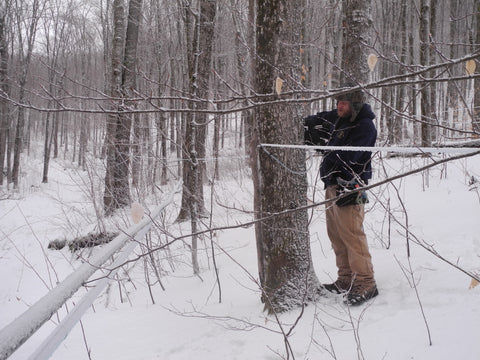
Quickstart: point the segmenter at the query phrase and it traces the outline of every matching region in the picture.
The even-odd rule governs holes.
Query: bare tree
[[[258,255],[259,267],[264,272],[260,275],[264,292],[263,297],[266,309],[270,312],[284,311],[301,305],[315,297],[319,286],[312,264],[309,240],[308,215],[305,209],[294,212],[290,211],[306,204],[306,195],[307,186],[304,150],[278,149],[260,149],[258,155],[259,183],[255,184],[260,195],[258,206],[261,218],[278,213],[286,212],[272,219],[265,219],[258,224],[257,240],[258,246],[261,250]],[[304,5],[304,1],[282,0],[261,0],[257,2],[256,37],[256,50],[254,87],[257,94],[268,95],[271,101],[284,98],[282,93],[300,88],[301,70],[301,28],[299,23]],[[274,143],[297,144],[302,141],[302,124],[298,106],[285,104],[272,104],[257,109],[255,114],[256,128],[260,143]]]
[[[8,64],[7,33],[6,25],[7,15],[7,6],[9,6],[10,1],[5,1],[0,4],[0,91],[4,94],[8,94]],[[8,103],[6,97],[1,97],[0,100],[0,185],[2,185],[4,180],[4,171],[3,173],[7,144],[7,135],[9,131],[9,126]]]
[[[208,99],[210,89],[209,82],[211,72],[212,52],[216,7],[216,0],[201,0],[198,13],[193,9],[191,2],[186,2],[185,13],[188,50],[189,86],[189,90],[193,98]],[[182,196],[182,207],[178,219],[183,220],[193,217],[192,210],[198,215],[205,212],[203,190],[204,161],[198,159],[204,159],[206,154],[205,142],[206,138],[206,128],[208,121],[205,113],[192,114],[188,113],[186,117],[186,126],[185,141],[183,146],[183,155],[186,160],[183,169],[184,186]],[[208,101],[197,104],[192,102],[192,108],[205,111],[208,107]]]
[[[430,23],[431,13],[430,0],[421,0],[420,3],[420,30],[419,28],[421,45],[420,57],[420,61],[422,65],[426,66],[430,65],[430,39],[431,27]],[[421,126],[421,134],[422,146],[430,146],[432,139],[432,129],[429,123],[431,123],[432,107],[432,100],[429,85],[427,85],[422,87],[421,94],[421,117],[422,121]]]
[[[111,65],[110,88],[110,96],[113,98],[121,97],[122,70],[125,33],[125,9],[123,0],[114,0],[112,7],[113,15],[113,33],[112,46]],[[109,114],[107,118],[105,143],[106,151],[106,170],[105,179],[104,202],[104,208],[107,213],[113,211],[116,207],[116,197],[114,185],[115,165],[116,158],[115,153],[116,152],[115,145],[117,121],[117,116],[114,114]],[[115,110],[117,105],[113,104],[111,109]]]
[[[104,207],[107,215],[114,210],[130,203],[129,177],[130,173],[130,138],[132,122],[132,114],[126,111],[133,110],[135,106],[132,100],[136,87],[136,75],[137,51],[142,0],[130,0],[129,4],[127,25],[124,45],[123,49],[123,1],[115,1],[113,6],[115,23],[112,63],[113,70],[112,79],[112,95],[120,93],[121,101],[117,106],[118,112],[113,119],[109,119],[107,126],[107,143],[109,148],[107,152],[107,173],[105,180]],[[117,62],[119,58],[123,58],[121,62]]]
[[[185,130],[182,142],[182,152],[181,154],[184,159],[182,169],[182,173],[184,185],[183,187],[181,209],[177,218],[180,222],[192,218],[192,226],[196,220],[196,214],[192,214],[191,211],[197,209],[196,200],[198,182],[196,178],[198,172],[197,168],[198,164],[196,160],[197,151],[195,147],[196,127],[194,124],[194,114],[190,112],[185,115],[183,126]],[[185,39],[188,75],[188,90],[193,98],[196,96],[197,84],[197,73],[196,68],[198,65],[198,28],[196,24],[198,20],[194,18],[199,14],[192,8],[192,4],[190,0],[184,0],[182,10],[185,29]],[[193,101],[190,106],[194,107]]]
[[[35,39],[37,32],[37,26],[44,8],[44,4],[39,0],[33,0],[29,7],[23,0],[15,0],[14,10],[16,15],[18,49],[19,69],[19,77],[18,81],[19,89],[19,96],[18,94],[19,104],[25,100],[27,79],[31,60],[35,43]],[[12,171],[12,180],[16,189],[19,185],[20,167],[20,155],[23,150],[23,145],[25,121],[25,109],[19,106],[18,111],[15,137],[14,156]],[[25,11],[29,11],[29,15],[25,14]]]
[[[198,73],[197,78],[198,85],[197,94],[200,99],[209,99],[211,90],[210,81],[212,70],[212,55],[214,39],[215,20],[216,14],[217,0],[200,0],[200,11],[199,26],[200,28],[199,39]],[[206,144],[207,128],[209,121],[207,114],[203,112],[197,115],[197,130],[196,145],[199,158],[198,177],[199,184],[198,189],[198,201],[200,213],[206,214],[204,203],[203,184],[206,177]],[[204,101],[199,105],[199,109],[203,110],[207,110],[210,105],[208,101]]]
[[[68,29],[66,16],[62,12],[60,4],[56,4],[51,6],[47,11],[49,15],[48,20],[44,21],[45,45],[45,50],[46,62],[48,65],[48,89],[52,99],[48,101],[49,108],[55,103],[57,110],[59,105],[53,101],[53,99],[57,98],[59,85],[61,82],[61,73],[58,68],[60,65],[61,58],[65,58],[65,53],[67,45],[68,33]],[[48,183],[48,174],[52,145],[55,141],[56,135],[55,130],[58,123],[58,112],[53,113],[47,112],[45,119],[44,146],[44,161],[42,183]],[[86,72],[86,63],[83,69]],[[86,53],[82,58],[86,57]]]
[[[473,129],[479,137],[480,133],[480,78],[476,77],[474,81],[474,108],[473,113],[474,117],[473,122]],[[475,30],[476,30],[475,41],[477,52],[480,47],[480,1],[476,0],[474,7],[476,10],[476,15],[475,19],[476,23]],[[477,65],[477,75],[480,71]]]

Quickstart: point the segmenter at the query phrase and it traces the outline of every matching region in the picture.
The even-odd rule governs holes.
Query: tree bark
[[[259,141],[254,111],[251,111],[246,122],[245,139],[247,152],[249,159],[252,174],[253,190],[253,199],[254,217],[256,221],[261,218],[261,185],[259,173],[258,149]],[[256,5],[255,0],[248,0],[248,24],[251,24],[247,28],[247,43],[250,53],[248,67],[250,81],[249,85],[253,83],[253,75],[255,71],[256,62],[254,60],[256,57],[256,25]],[[262,287],[265,283],[265,255],[262,234],[262,222],[256,222],[255,231],[259,280]],[[265,301],[264,297],[262,294],[262,300]]]
[[[209,95],[209,78],[211,71],[212,49],[213,42],[214,22],[216,11],[216,0],[200,0],[200,13],[195,17],[189,4],[186,9],[186,26],[188,53],[189,83],[189,89],[192,97],[198,97],[202,99],[207,99]],[[183,173],[184,185],[182,195],[182,206],[177,220],[182,221],[192,217],[192,207],[195,207],[195,214],[200,215],[206,213],[203,192],[203,167],[197,158],[204,159],[206,152],[205,147],[207,118],[204,113],[187,113],[186,118],[186,130],[183,151],[184,160]],[[198,105],[191,101],[191,108],[195,109],[206,110],[209,102],[203,102]]]
[[[125,36],[125,9],[123,0],[114,0],[112,8],[113,12],[113,34],[112,45],[111,66],[110,89],[110,95],[112,99],[121,97],[122,72],[123,56]],[[117,114],[111,114],[107,116],[106,125],[106,136],[105,140],[106,156],[106,167],[104,197],[104,210],[107,215],[113,212],[116,207],[115,202],[114,174],[115,164],[115,147]],[[112,110],[117,110],[118,105],[115,101],[112,106]]]
[[[286,213],[261,222],[258,226],[260,236],[257,240],[257,245],[260,249],[259,267],[264,273],[259,275],[263,282],[263,298],[266,310],[270,313],[289,310],[315,298],[319,285],[313,267],[310,250],[307,211],[303,209]],[[281,92],[297,89],[301,78],[301,56],[300,52],[301,34],[299,23],[303,1],[283,0],[258,0],[257,5],[256,34],[256,53],[254,87],[257,94],[272,94],[276,91],[278,95],[271,95],[270,100],[282,98]],[[265,217],[288,210],[293,210],[306,204],[306,194],[307,188],[305,150],[277,149],[264,148],[258,152],[259,193],[260,217]],[[255,119],[260,143],[301,144],[303,137],[303,130],[299,108],[297,105],[277,104],[264,106],[256,110]],[[283,85],[281,91],[274,85],[282,79]]]
[[[430,0],[420,0],[420,40],[421,44],[420,49],[420,61],[423,66],[427,66],[430,65],[430,11]],[[428,85],[422,86],[421,93],[421,143],[423,147],[427,147],[431,146],[432,133],[432,129],[430,125],[431,119],[431,91]]]
[[[7,4],[6,2],[0,5],[0,91],[8,95],[8,57],[5,22],[7,10]],[[7,143],[7,136],[9,128],[8,103],[6,99],[2,97],[0,100],[0,185],[3,185],[4,179],[4,172]]]
[[[137,63],[137,53],[139,30],[139,25],[141,21],[141,12],[142,0],[130,0],[129,5],[127,28],[125,42],[125,48],[123,66],[122,86],[121,89],[124,102],[119,108],[120,112],[117,119],[117,123],[115,145],[116,149],[115,154],[115,162],[114,183],[116,198],[116,203],[119,208],[130,204],[130,188],[129,184],[130,166],[130,149],[131,145],[130,138],[133,119],[133,114],[122,113],[122,110],[133,110],[137,107],[131,99],[134,96],[137,85],[136,67]]]
[[[135,114],[133,119],[132,134],[133,142],[131,145],[131,166],[132,182],[132,186],[138,193],[142,186],[141,180],[142,162],[142,144],[144,139],[144,135],[143,131],[144,129],[143,120],[139,114]]]
[[[181,208],[176,221],[185,221],[192,217],[192,207],[196,208],[195,202],[197,201],[196,196],[197,192],[196,189],[197,185],[195,177],[196,164],[193,159],[196,155],[195,143],[196,129],[194,125],[195,119],[193,113],[189,112],[184,115],[182,122],[184,129],[182,141],[182,171],[183,183]],[[187,85],[192,97],[196,96],[197,74],[196,69],[198,62],[198,33],[197,20],[195,18],[194,12],[191,8],[190,2],[186,2],[184,9],[185,32],[187,57],[188,81]],[[194,102],[190,102],[191,108],[194,108]]]
[[[475,132],[477,137],[480,136],[480,78],[476,77],[474,81],[474,101],[473,118],[473,122],[472,127],[474,132]],[[475,40],[477,52],[480,47],[480,0],[475,0],[476,18],[476,36],[475,34],[476,42]],[[477,65],[476,74],[480,74],[480,66]]]
[[[139,25],[141,21],[141,12],[142,0],[129,0],[128,19],[125,40],[123,42],[124,20],[124,10],[123,1],[115,0],[113,7],[114,15],[114,36],[112,48],[112,67],[111,90],[112,96],[120,96],[122,100],[116,106],[118,113],[108,118],[107,123],[107,165],[105,181],[104,204],[105,213],[109,215],[116,209],[120,208],[130,203],[130,188],[129,184],[130,166],[130,138],[133,115],[125,112],[127,110],[133,110],[135,106],[131,99],[135,93],[136,85],[136,72]]]
[[[197,76],[198,87],[197,94],[200,99],[208,99],[210,95],[210,76],[212,73],[212,52],[214,39],[214,35],[216,11],[217,0],[200,0],[199,36],[199,50]],[[198,208],[199,214],[206,215],[207,212],[205,208],[203,187],[206,177],[206,138],[209,119],[207,113],[199,113],[196,117],[197,128],[196,147],[198,154],[199,160],[197,177],[199,182],[197,191],[198,201]],[[199,110],[207,110],[209,105],[206,100],[199,105]]]
[[[364,83],[368,82],[369,72],[367,59],[368,55],[368,48],[363,44],[368,44],[370,40],[370,32],[372,25],[372,21],[370,12],[371,6],[371,0],[343,0],[343,7],[344,18],[343,29],[342,71],[341,82],[342,86],[345,82]]]

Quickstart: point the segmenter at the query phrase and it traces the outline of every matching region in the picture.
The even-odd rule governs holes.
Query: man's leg
[[[341,207],[335,206],[336,213],[339,220],[343,226],[339,227],[338,231],[347,249],[349,265],[353,274],[355,285],[360,285],[369,286],[375,284],[373,266],[370,253],[368,247],[367,238],[363,230],[364,210],[364,205],[349,205],[351,206]]]
[[[349,205],[351,206],[341,207],[335,206],[339,220],[344,225],[338,228],[347,249],[349,263],[353,276],[353,287],[346,295],[345,302],[349,305],[359,305],[372,298],[378,295],[378,291],[374,277],[373,265],[371,259],[366,236],[363,229],[364,209],[364,205]]]
[[[327,232],[333,248],[336,258],[336,263],[338,271],[338,276],[337,280],[344,291],[350,288],[352,280],[352,268],[351,270],[348,254],[348,249],[344,243],[341,235],[342,231],[341,229],[342,225],[338,216],[338,207],[332,202],[326,204],[326,218]],[[330,199],[336,196],[336,186],[329,186],[326,190],[326,200]]]

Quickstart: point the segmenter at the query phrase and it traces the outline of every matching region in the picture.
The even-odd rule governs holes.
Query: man
[[[326,216],[327,232],[335,253],[338,272],[337,280],[330,284],[323,284],[324,288],[332,293],[344,294],[346,305],[359,305],[378,295],[370,253],[368,248],[367,239],[363,229],[364,211],[364,203],[368,202],[365,192],[353,190],[367,184],[372,175],[371,160],[371,152],[365,151],[351,151],[333,150],[325,152],[320,168],[320,174],[326,190],[326,201],[342,194],[349,193],[340,199],[326,204]],[[313,137],[321,138],[328,133],[329,137],[323,141],[328,146],[374,146],[376,140],[377,132],[373,122],[375,116],[370,106],[365,101],[363,92],[359,90],[336,97],[337,109],[310,116],[305,119],[306,133],[317,133]],[[308,144],[309,137],[305,136]]]

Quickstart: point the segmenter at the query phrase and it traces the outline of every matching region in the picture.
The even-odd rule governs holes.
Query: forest
[[[1,101],[0,184],[21,185],[21,160],[35,142],[44,144],[45,167],[42,181],[48,181],[48,162],[51,157],[66,157],[85,169],[89,157],[106,158],[106,144],[112,104],[119,101],[112,90],[118,56],[122,57],[127,48],[125,43],[127,5],[122,1],[5,0],[0,10]],[[129,172],[133,186],[146,189],[158,180],[163,183],[182,171],[166,164],[172,152],[180,159],[186,119],[193,114],[200,118],[208,116],[209,132],[200,138],[214,157],[222,146],[226,131],[234,132],[236,145],[248,151],[251,127],[248,118],[262,101],[252,86],[255,55],[255,1],[160,1],[130,1],[139,8],[137,16],[137,38],[128,41],[136,46],[135,55],[125,66],[131,67],[132,94],[120,96],[130,105],[131,137],[127,141],[133,164]],[[442,144],[461,139],[471,139],[477,135],[478,79],[475,67],[480,39],[478,5],[477,1],[365,1],[359,5],[369,9],[371,24],[368,33],[357,39],[376,63],[363,83],[378,114],[379,143],[393,145]],[[342,9],[349,6],[349,1],[305,1],[297,4],[299,15],[292,31],[299,32],[297,70],[301,77],[300,92],[290,96],[303,99],[300,117],[330,107],[332,92],[339,88],[342,70],[342,29],[345,25]],[[202,67],[194,56],[198,50],[203,54],[211,54]],[[207,32],[206,43],[199,43],[199,26]]]
[[[309,227],[315,202],[316,180],[309,177],[307,165],[315,155],[304,147],[303,120],[306,116],[336,107],[335,96],[353,88],[363,90],[376,115],[377,146],[392,149],[385,157],[411,159],[401,149],[418,149],[417,155],[425,155],[425,149],[479,148],[480,140],[480,0],[472,0],[124,0],[2,0],[0,10],[0,202],[20,198],[51,181],[51,162],[62,161],[80,172],[94,210],[96,230],[106,234],[109,230],[110,219],[135,202],[144,204],[182,180],[181,203],[174,221],[189,225],[192,273],[200,277],[197,236],[212,229],[213,187],[245,175],[253,188],[248,200],[255,230],[258,272],[262,301],[269,315],[291,310],[313,299],[318,280],[312,268]],[[35,160],[42,161],[41,177],[31,169]],[[433,165],[449,162],[444,158],[430,158]],[[300,145],[296,148],[267,148],[271,145]],[[474,280],[479,276],[467,271]]]

